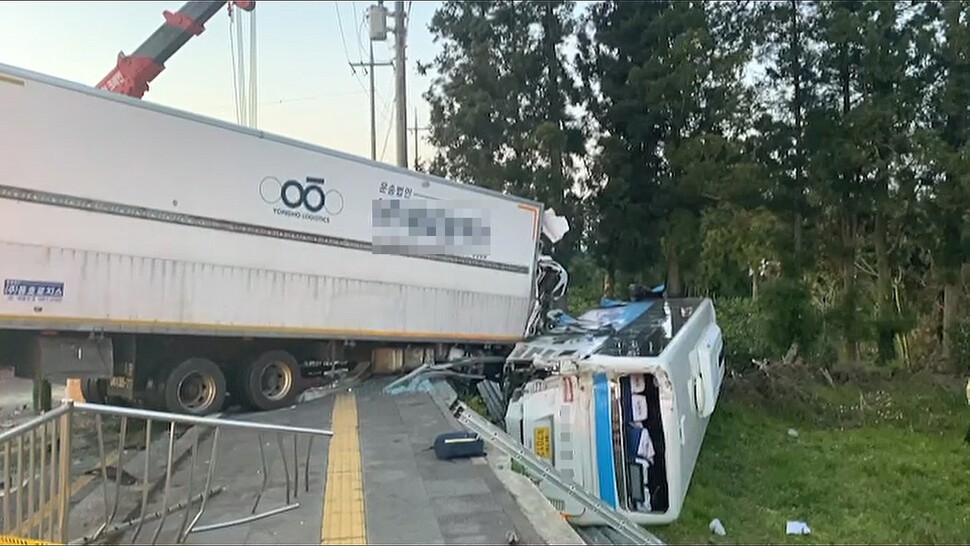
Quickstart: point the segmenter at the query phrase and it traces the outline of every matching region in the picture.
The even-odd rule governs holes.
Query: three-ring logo
[[[323,186],[325,182],[324,178],[311,177],[307,176],[304,182],[292,179],[281,182],[277,177],[266,177],[260,182],[259,191],[261,197],[267,204],[274,205],[281,203],[287,208],[295,212],[300,209],[315,215],[324,212],[332,216],[338,215],[344,207],[344,199],[341,193],[334,189],[325,190]]]

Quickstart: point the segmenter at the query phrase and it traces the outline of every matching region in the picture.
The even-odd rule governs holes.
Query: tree
[[[944,352],[950,355],[952,347],[951,337],[957,325],[965,279],[970,275],[970,201],[970,112],[967,107],[970,101],[970,7],[965,2],[928,2],[922,19],[926,30],[920,43],[930,60],[927,67],[929,90],[927,94],[927,116],[921,136],[921,155],[925,186],[924,201],[932,227],[932,237],[929,241],[934,265],[943,280],[943,306],[941,332]]]
[[[579,66],[584,82],[585,106],[595,121],[587,128],[599,144],[595,162],[594,210],[598,218],[598,255],[607,271],[615,275],[616,270],[643,271],[645,263],[658,260],[664,263],[668,293],[676,295],[683,291],[685,275],[696,272],[696,257],[700,251],[700,222],[704,208],[717,202],[718,179],[743,162],[738,113],[746,106],[738,76],[745,60],[744,42],[726,40],[714,31],[730,13],[719,6],[702,2],[603,2],[591,6],[580,42]]]
[[[430,90],[424,95],[431,105],[430,140],[439,151],[432,163],[431,170],[459,181],[536,199],[566,215],[572,227],[567,239],[557,247],[557,257],[567,262],[583,230],[580,201],[574,190],[576,154],[583,152],[582,134],[568,110],[575,94],[562,46],[573,31],[571,2],[507,1],[448,1],[433,16],[430,29],[442,50],[429,65],[419,67],[424,74],[431,70],[436,74]]]

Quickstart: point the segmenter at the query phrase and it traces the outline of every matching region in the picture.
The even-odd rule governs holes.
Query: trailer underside
[[[85,400],[97,403],[129,404],[178,413],[204,415],[218,412],[229,403],[256,410],[273,410],[291,405],[304,390],[334,382],[357,365],[368,364],[374,373],[395,373],[416,368],[423,364],[469,356],[507,355],[511,345],[471,340],[451,340],[431,341],[412,339],[393,340],[312,338],[227,335],[143,334],[129,331],[91,332],[55,330],[0,329],[0,362],[13,365],[19,377],[34,379],[79,379]]]

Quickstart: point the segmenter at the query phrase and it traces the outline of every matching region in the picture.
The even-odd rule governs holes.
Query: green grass
[[[960,394],[962,383],[944,387],[944,381],[918,377],[896,378],[862,388],[850,385],[809,387],[811,400],[796,408],[786,403],[783,410],[747,389],[726,388],[710,424],[679,521],[653,530],[669,543],[965,543],[970,537],[970,447],[963,439],[970,422],[970,409]],[[804,520],[813,532],[807,536],[786,536],[786,520]],[[712,518],[720,518],[728,533],[720,538],[707,529]],[[798,430],[798,437],[788,436],[790,427]]]

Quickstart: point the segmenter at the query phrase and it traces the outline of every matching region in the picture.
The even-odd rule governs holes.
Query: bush
[[[950,351],[950,357],[956,371],[960,373],[965,373],[970,371],[970,320],[964,320],[957,323],[953,328],[951,332],[950,339],[951,344]]]
[[[717,321],[721,329],[724,340],[726,357],[729,365],[736,370],[743,371],[752,367],[752,360],[769,358],[772,354],[766,341],[764,314],[757,302],[749,298],[718,298],[715,304],[717,316]]]
[[[757,305],[764,316],[764,339],[772,356],[778,357],[786,353],[793,343],[797,343],[802,349],[809,349],[813,347],[820,333],[820,317],[811,303],[810,294],[805,284],[794,279],[778,278],[766,287]]]

